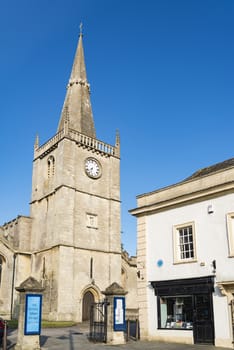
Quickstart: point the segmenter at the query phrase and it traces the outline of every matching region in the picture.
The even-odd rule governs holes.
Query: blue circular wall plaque
[[[163,265],[163,260],[161,259],[160,258],[157,262],[157,266],[160,267]]]

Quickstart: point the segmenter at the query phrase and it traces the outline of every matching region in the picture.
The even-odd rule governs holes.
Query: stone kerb
[[[41,285],[35,278],[31,277],[30,277],[20,284],[20,286],[15,288],[20,294],[19,316],[18,323],[18,329],[17,342],[14,348],[16,350],[40,350],[40,336],[38,335],[25,335],[24,332],[25,326],[25,322],[26,294],[41,294],[44,289]]]
[[[118,283],[114,282],[110,286],[106,288],[107,289],[101,293],[104,294],[109,305],[108,307],[107,320],[107,343],[114,345],[122,344],[126,343],[124,331],[118,331],[114,330],[114,298],[117,297],[124,297],[127,293]]]

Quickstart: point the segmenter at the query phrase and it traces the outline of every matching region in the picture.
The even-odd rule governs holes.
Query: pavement
[[[127,350],[230,350],[230,348],[217,347],[210,345],[193,345],[170,343],[165,343],[153,341],[145,341],[137,340],[139,341],[129,340],[125,345],[110,345],[102,343],[94,343],[89,341],[88,336],[88,328],[78,324],[78,325],[72,327],[66,328],[53,328],[42,329],[40,339],[41,350],[112,350],[120,350],[118,349]],[[7,341],[7,350],[13,349],[16,343],[17,337],[17,330],[9,330]]]

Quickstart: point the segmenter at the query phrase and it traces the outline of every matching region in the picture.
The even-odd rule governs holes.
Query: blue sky
[[[131,255],[136,254],[136,219],[130,216],[128,210],[136,207],[136,196],[180,181],[199,169],[224,160],[234,156],[234,1],[229,0],[51,0],[2,0],[0,14],[0,92],[1,138],[0,225],[20,215],[28,215],[31,192],[33,145],[37,132],[42,144],[56,133],[58,123],[77,43],[80,22],[83,22],[85,56],[88,79],[91,86],[91,98],[97,138],[114,145],[116,128],[120,131],[121,145],[122,242]]]

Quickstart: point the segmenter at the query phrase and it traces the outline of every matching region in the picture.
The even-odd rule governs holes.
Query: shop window
[[[231,213],[227,214],[227,224],[228,234],[229,252],[229,256],[234,257],[234,213]]]
[[[196,260],[195,238],[194,228],[194,224],[193,223],[189,223],[182,226],[178,225],[174,227],[174,263],[188,262]]]
[[[185,329],[193,329],[193,307],[192,296],[181,296],[179,297],[160,297],[160,318],[159,322],[160,328]]]

